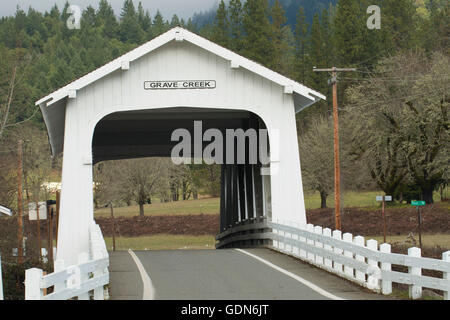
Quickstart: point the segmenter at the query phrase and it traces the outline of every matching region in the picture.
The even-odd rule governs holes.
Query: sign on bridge
[[[179,89],[212,89],[216,88],[216,80],[184,80],[182,81],[148,81],[144,82],[144,90],[158,90]]]

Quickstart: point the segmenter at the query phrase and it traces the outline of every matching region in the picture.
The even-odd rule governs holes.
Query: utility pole
[[[314,68],[313,71],[316,72],[332,72],[332,77],[329,82],[333,87],[333,107],[334,129],[334,152],[335,190],[335,226],[336,230],[341,230],[340,203],[340,166],[339,143],[339,131],[338,112],[337,89],[337,72],[353,72],[358,69],[352,68],[340,68],[332,67],[334,68],[320,69]]]
[[[17,174],[18,178],[18,252],[18,264],[22,264],[23,260],[23,202],[22,185],[23,161],[23,141],[19,139],[18,144],[18,170]]]

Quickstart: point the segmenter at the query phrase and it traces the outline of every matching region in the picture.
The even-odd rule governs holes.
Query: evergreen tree
[[[99,7],[97,14],[97,26],[101,26],[103,30],[103,34],[108,38],[112,38],[116,37],[119,29],[119,25],[113,10],[110,4],[105,0],[100,0]]]
[[[274,48],[274,59],[271,68],[276,71],[283,74],[287,74],[290,68],[290,66],[286,63],[290,62],[286,59],[286,55],[290,49],[289,43],[287,37],[287,32],[286,28],[290,28],[285,25],[287,21],[284,10],[279,1],[280,0],[276,0],[274,5],[271,7],[272,29],[272,40]]]
[[[333,64],[335,59],[334,55],[333,36],[331,28],[331,16],[328,10],[324,9],[322,12],[321,21],[321,36],[323,44],[323,51],[321,65],[317,65],[317,67],[329,67]]]
[[[308,27],[303,7],[300,7],[299,11],[297,15],[297,22],[295,30],[296,54],[296,58],[297,62],[295,65],[296,70],[297,70],[296,74],[295,79],[302,83],[306,83],[306,73],[309,66],[308,57]]]
[[[257,62],[267,66],[273,65],[274,55],[274,47],[271,41],[271,26],[268,15],[268,0],[247,0],[244,6],[243,25],[244,34],[243,43],[243,52],[246,57]]]
[[[82,18],[82,28],[91,28],[95,27],[96,21],[96,14],[95,9],[91,6],[90,5],[83,11]]]
[[[240,53],[242,49],[242,30],[243,26],[242,19],[242,4],[240,0],[230,0],[228,8],[229,18],[230,30],[231,42],[230,46],[233,51],[237,53]]]
[[[399,49],[407,49],[412,47],[415,39],[415,8],[413,0],[384,0],[382,6],[382,26],[384,50],[388,52],[393,52]]]
[[[367,15],[365,11],[362,11],[359,3],[354,0],[339,0],[336,13],[334,24],[336,43],[337,62],[343,67],[349,67],[357,65],[364,60],[364,36],[367,29],[366,20]]]
[[[319,67],[324,65],[323,38],[322,40],[322,30],[320,22],[319,14],[317,12],[314,16],[312,26],[311,24],[310,44],[310,48],[309,53],[310,57],[310,61],[313,67]],[[316,88],[320,87],[320,80],[317,73],[311,73],[308,68],[308,73],[312,81],[308,84]]]
[[[146,39],[150,39],[152,38],[152,34],[151,25],[152,23],[150,15],[148,10],[144,10],[142,3],[143,2],[139,2],[138,9],[138,19],[140,26],[146,35]]]
[[[197,29],[194,23],[193,22],[192,18],[189,18],[187,23],[186,26],[187,30],[191,31],[192,32],[196,32],[196,28]]]
[[[49,16],[55,19],[60,19],[60,12],[58,7],[56,4],[51,8]]]
[[[180,26],[180,22],[179,17],[175,14],[174,14],[170,23],[170,27],[172,28]]]
[[[167,30],[165,25],[164,20],[159,10],[158,10],[154,18],[153,23],[154,21],[153,31],[153,35],[156,36],[163,34],[166,30]]]
[[[214,21],[213,28],[212,41],[224,47],[228,47],[230,40],[228,31],[229,29],[229,25],[227,11],[224,1],[222,0],[219,5],[216,16]]]
[[[135,44],[139,44],[143,41],[144,33],[139,23],[136,11],[132,0],[125,0],[122,10],[121,14],[120,33],[120,37],[121,41]]]

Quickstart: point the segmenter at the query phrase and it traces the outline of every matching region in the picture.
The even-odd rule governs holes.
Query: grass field
[[[163,250],[186,249],[215,249],[215,240],[214,236],[197,236],[175,235],[168,235],[161,234],[157,235],[131,238],[116,237],[116,250],[126,250],[130,249],[137,250]],[[112,250],[112,237],[105,237],[105,240],[108,250]]]
[[[220,211],[220,198],[205,198],[207,199],[192,200],[164,203],[156,202],[150,205],[145,205],[144,208],[145,215],[149,216],[154,215],[180,215],[203,214],[218,214]],[[380,191],[369,191],[363,192],[347,191],[342,194],[341,201],[343,207],[366,207],[371,209],[380,207],[380,203],[375,200],[376,196],[384,194]],[[139,207],[135,205],[128,207],[114,208],[114,214],[117,218],[118,216],[129,217],[139,215]],[[320,197],[319,193],[307,193],[305,196],[305,203],[306,209],[315,209],[320,208]],[[95,211],[95,217],[110,217],[110,208],[103,208]],[[334,196],[330,195],[327,200],[327,206],[330,208],[334,207]],[[435,201],[440,201],[439,195],[435,193]],[[409,204],[404,204],[404,206],[409,206]]]
[[[191,200],[163,203],[156,202],[150,205],[144,205],[144,212],[146,216],[157,215],[181,215],[204,214],[219,214],[220,210],[220,198],[206,198],[208,199]],[[129,217],[139,215],[139,206],[135,205],[134,206],[126,207],[114,208],[114,214],[117,218],[118,216]],[[110,208],[103,208],[95,211],[95,217],[110,217]]]

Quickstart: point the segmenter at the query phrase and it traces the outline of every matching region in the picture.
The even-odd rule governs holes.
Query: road
[[[360,287],[300,261],[292,257],[267,249],[227,249],[223,250],[181,250],[159,251],[119,251],[110,253],[110,275],[111,279],[110,292],[112,300],[273,300],[317,300],[332,299],[371,300],[386,299],[383,296],[371,293]]]

